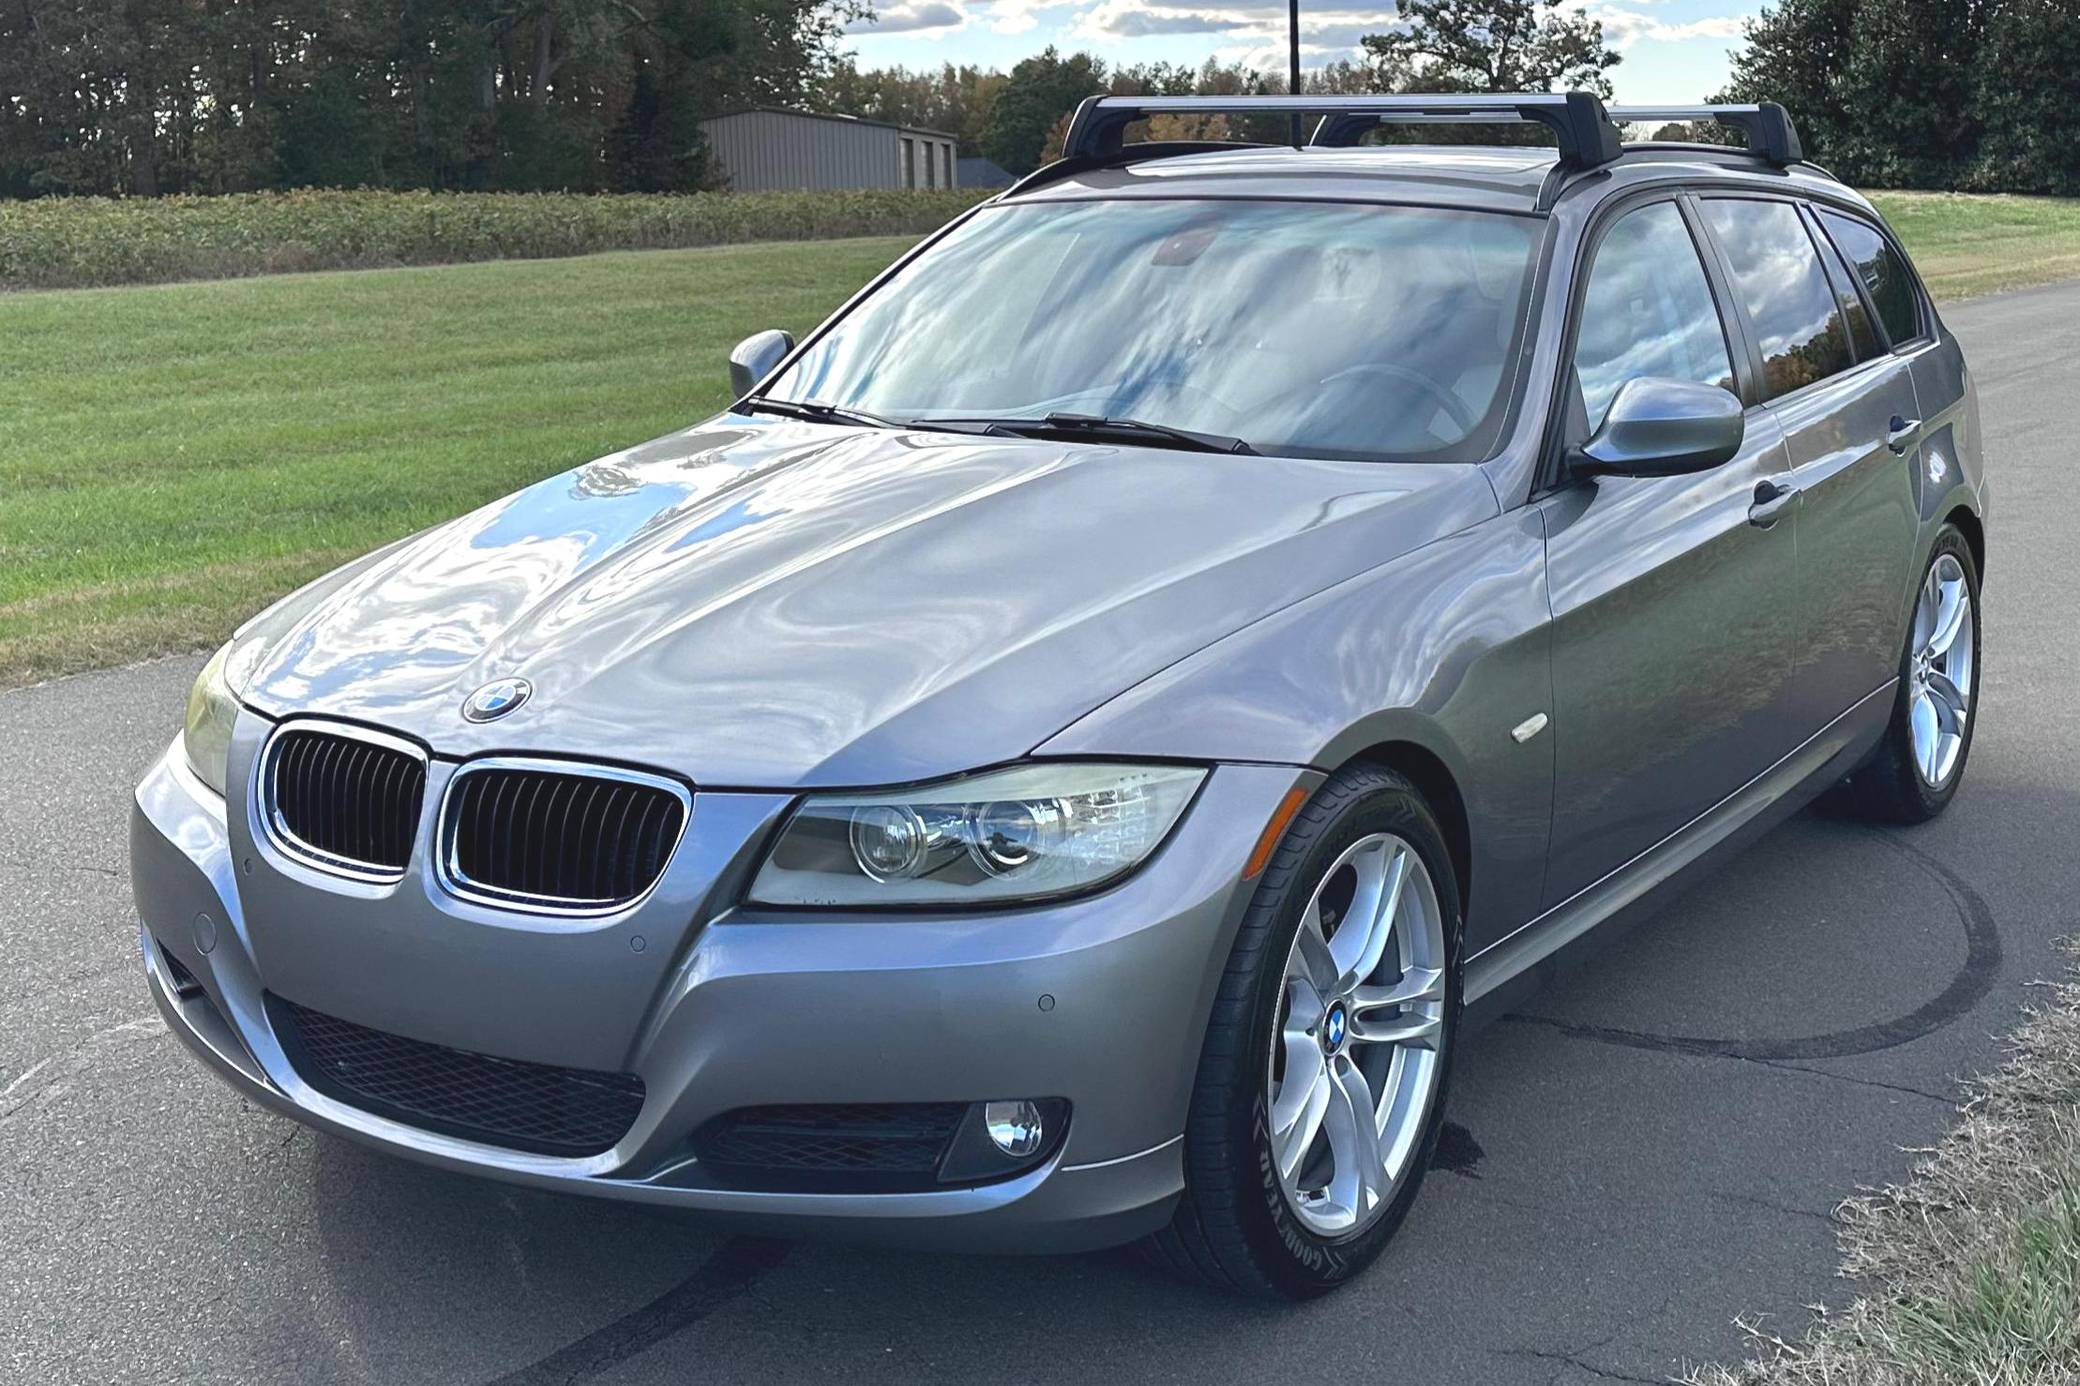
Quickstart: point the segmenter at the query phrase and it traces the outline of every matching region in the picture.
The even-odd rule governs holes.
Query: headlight
[[[183,739],[184,754],[195,775],[220,795],[225,793],[231,737],[238,711],[238,697],[265,650],[265,641],[233,639],[212,656],[194,683],[189,696]]]
[[[751,900],[768,905],[866,906],[939,905],[955,908],[1066,895],[1099,887],[1135,868],[1163,842],[1206,775],[1202,768],[1154,765],[1048,763],[1029,765],[906,790],[809,797],[794,811],[752,885]]]

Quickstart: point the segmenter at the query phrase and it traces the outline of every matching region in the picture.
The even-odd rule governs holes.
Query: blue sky
[[[1052,43],[1065,51],[1087,50],[1117,65],[1161,61],[1197,64],[1210,55],[1284,70],[1286,0],[880,0],[876,20],[855,26],[847,41],[862,66],[934,67],[946,61],[1004,68]],[[1726,76],[1729,52],[1739,44],[1741,22],[1761,8],[1761,0],[1567,0],[1567,5],[1596,15],[1625,59],[1612,73],[1618,99],[1635,103],[1691,102],[1708,96]],[[1356,55],[1359,36],[1388,28],[1395,14],[1392,0],[1302,0],[1303,61],[1311,65]]]

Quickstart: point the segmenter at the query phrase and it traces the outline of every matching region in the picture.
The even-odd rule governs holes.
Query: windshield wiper
[[[795,401],[754,394],[738,402],[737,408],[743,411],[762,412],[819,422],[852,424],[883,428],[902,427],[896,421],[864,411],[811,401]]]
[[[925,428],[949,428],[1027,436],[1112,437],[1150,445],[1213,453],[1257,455],[1257,450],[1241,438],[1168,426],[1130,418],[1053,412],[1039,418],[1016,416],[926,417],[908,421],[911,426]]]

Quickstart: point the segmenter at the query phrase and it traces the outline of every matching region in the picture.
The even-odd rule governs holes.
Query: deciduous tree
[[[1562,8],[1561,0],[1395,0],[1401,28],[1362,38],[1373,90],[1392,92],[1501,92],[1587,90],[1608,97],[1612,91],[1607,72],[1621,61],[1619,53],[1607,44],[1600,21],[1578,9]]]

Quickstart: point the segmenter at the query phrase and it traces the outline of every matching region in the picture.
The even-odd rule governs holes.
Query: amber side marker
[[[1293,817],[1309,798],[1308,790],[1296,785],[1283,798],[1264,829],[1246,864],[1243,879],[1254,879],[1266,868],[1281,836]]]

